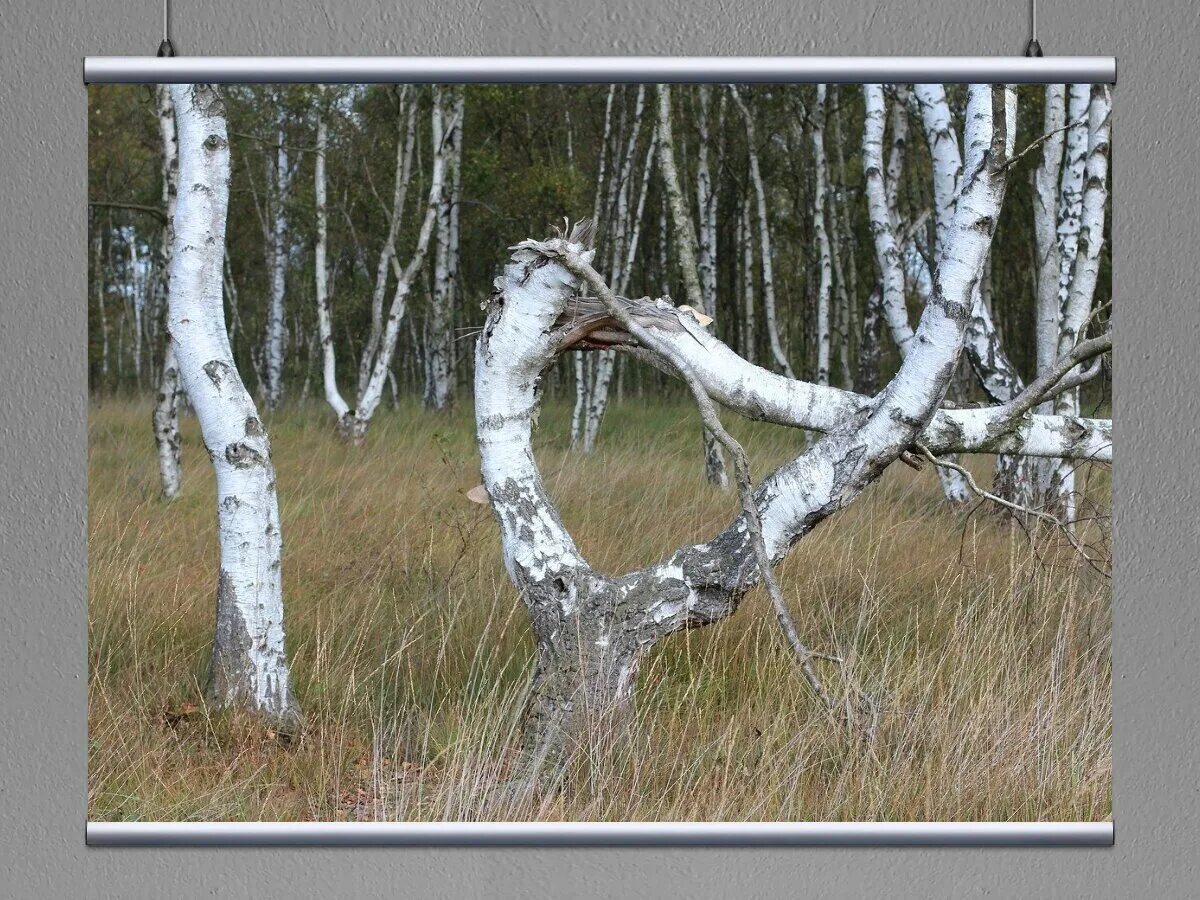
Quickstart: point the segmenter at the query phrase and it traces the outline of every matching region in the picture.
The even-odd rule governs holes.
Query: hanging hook
[[[1041,46],[1037,38],[1037,0],[1030,0],[1030,39],[1027,45],[1025,53],[1026,57],[1032,57],[1041,58],[1044,54]]]
[[[169,35],[170,25],[170,0],[163,0],[163,38],[158,48],[156,56],[161,57],[172,57],[176,56],[174,47]]]

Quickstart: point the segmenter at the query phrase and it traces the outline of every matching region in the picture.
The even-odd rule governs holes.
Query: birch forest
[[[89,87],[89,808],[92,819],[331,820],[1097,820],[1111,817],[1112,97],[1105,85],[629,85],[191,85]]]

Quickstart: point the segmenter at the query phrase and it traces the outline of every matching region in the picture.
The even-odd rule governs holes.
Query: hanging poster
[[[1111,89],[1104,84],[824,83],[480,83],[92,85],[89,89],[89,821],[97,840],[170,833],[170,823],[247,825],[242,837],[287,840],[286,823],[319,823],[328,840],[639,839],[820,834],[941,835],[973,823],[1014,837],[1111,841]]]

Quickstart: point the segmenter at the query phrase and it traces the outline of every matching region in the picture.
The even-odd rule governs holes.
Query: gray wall
[[[1119,341],[1115,394],[1118,408],[1115,811],[1117,844],[1112,850],[302,850],[89,850],[84,847],[86,642],[85,358],[85,94],[80,78],[82,55],[152,53],[158,42],[158,0],[9,0],[0,11],[0,185],[0,299],[0,505],[0,664],[3,668],[0,732],[0,881],[13,896],[236,896],[262,889],[265,896],[345,896],[381,892],[435,896],[599,896],[922,895],[1178,896],[1197,878],[1196,645],[1196,518],[1188,505],[1197,483],[1195,353],[1200,341],[1197,217],[1200,142],[1196,69],[1197,11],[1193,0],[1043,3],[1039,32],[1048,52],[1117,55],[1116,119],[1114,248]],[[237,0],[177,0],[173,31],[181,54],[1001,54],[1023,50],[1025,0],[895,0],[856,4],[791,0],[736,4],[718,0],[560,0],[553,2],[454,0]]]

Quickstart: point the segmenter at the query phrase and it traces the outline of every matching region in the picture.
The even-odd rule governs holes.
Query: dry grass
[[[200,696],[214,614],[216,552],[211,477],[192,419],[185,423],[185,491],[171,506],[158,502],[147,403],[109,401],[91,408],[89,440],[89,810],[95,820],[496,819],[701,820],[1101,820],[1111,816],[1110,587],[1051,546],[1038,564],[1021,532],[985,513],[964,521],[941,508],[934,475],[894,466],[882,483],[799,545],[781,569],[782,585],[802,632],[815,649],[844,656],[844,667],[820,663],[839,696],[864,690],[882,705],[877,739],[871,747],[827,725],[791,663],[764,596],[756,591],[730,621],[665,641],[642,668],[635,738],[556,798],[507,800],[497,788],[509,764],[532,652],[523,610],[503,571],[491,512],[464,500],[478,475],[470,416],[435,417],[411,408],[381,413],[367,448],[341,446],[320,406],[294,410],[270,420],[284,524],[288,642],[306,727],[300,740],[286,747],[253,723],[208,713]],[[545,411],[539,453],[547,480],[584,553],[597,568],[618,572],[643,565],[685,541],[706,537],[730,518],[734,501],[703,484],[695,413],[680,407],[645,408],[634,402],[610,411],[600,450],[590,459],[566,453],[564,409]],[[799,433],[742,424],[735,430],[762,469],[798,449]],[[1090,490],[1108,496],[1107,472],[1096,470]]]

